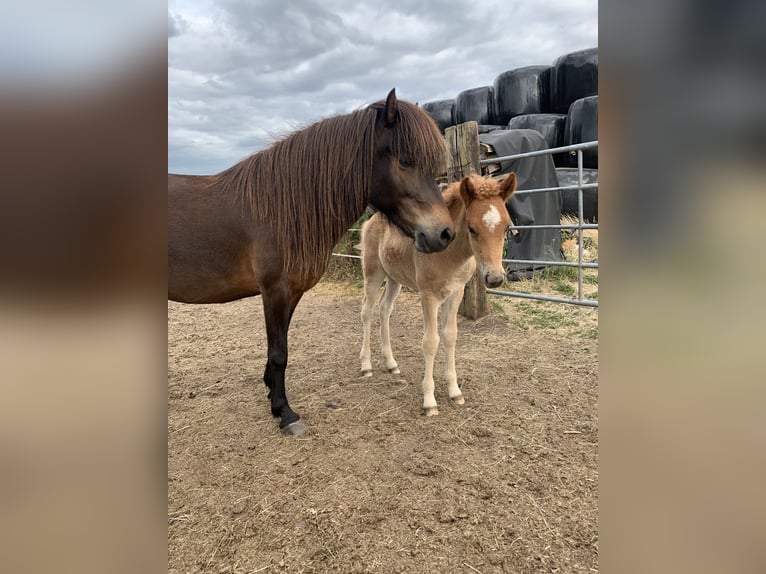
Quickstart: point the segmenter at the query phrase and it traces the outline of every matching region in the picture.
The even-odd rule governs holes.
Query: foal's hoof
[[[397,365],[396,367],[390,368],[388,370],[389,373],[392,374],[400,374],[400,370]]]
[[[372,377],[372,370],[368,369],[366,370],[362,370],[361,372],[361,376],[364,377]]]
[[[287,425],[280,431],[285,434],[291,436],[299,436],[309,431],[309,426],[300,419],[296,421]]]
[[[436,407],[431,407],[429,408],[425,408],[423,412],[423,413],[426,417],[435,416],[439,414],[438,408]]]
[[[451,397],[452,402],[455,404],[459,405],[463,405],[465,402],[464,396],[462,394],[454,397]]]

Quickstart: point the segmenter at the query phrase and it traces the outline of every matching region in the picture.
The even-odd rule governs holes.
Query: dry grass
[[[578,261],[578,232],[575,228],[568,230],[562,230],[562,250],[566,261],[570,261],[574,262]],[[583,261],[588,262],[593,262],[598,260],[598,229],[585,229],[583,232]],[[578,221],[576,217],[565,215],[561,215],[561,225],[577,225]]]

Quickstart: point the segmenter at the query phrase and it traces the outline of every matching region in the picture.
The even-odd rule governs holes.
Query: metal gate
[[[594,307],[598,307],[598,302],[583,298],[583,270],[589,268],[598,269],[598,262],[583,262],[583,229],[598,229],[598,224],[588,224],[584,222],[583,211],[583,190],[598,189],[598,183],[585,184],[583,180],[583,150],[598,148],[598,141],[592,141],[583,143],[554,148],[480,160],[481,165],[504,161],[565,152],[577,155],[578,185],[523,190],[516,190],[515,195],[576,190],[578,194],[578,220],[576,224],[524,225],[514,226],[515,230],[526,229],[576,229],[578,236],[578,262],[542,260],[503,259],[503,263],[516,263],[550,266],[561,266],[576,267],[578,271],[578,285],[577,298],[567,298],[492,289],[487,289],[487,293],[498,295],[540,300]]]

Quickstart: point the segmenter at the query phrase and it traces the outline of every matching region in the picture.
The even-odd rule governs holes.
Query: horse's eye
[[[414,167],[414,162],[411,160],[407,159],[403,159],[399,158],[399,163],[402,168],[409,169]]]
[[[477,235],[477,233],[475,229],[473,227],[469,226],[469,231],[473,236]]]

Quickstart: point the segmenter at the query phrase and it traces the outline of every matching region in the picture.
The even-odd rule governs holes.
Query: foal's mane
[[[502,189],[501,180],[498,180],[476,174],[472,174],[469,176],[475,197],[479,199],[485,199],[502,194]],[[446,201],[447,198],[457,198],[460,194],[460,187],[463,180],[459,180],[451,183],[443,192]]]
[[[353,222],[360,217],[371,196],[374,144],[376,119],[386,102],[378,102],[366,108],[347,114],[327,118],[291,134],[267,148],[248,157],[219,174],[217,180],[223,192],[239,202],[260,223],[271,227],[282,250],[286,273],[316,279],[324,273],[333,247]],[[398,100],[398,118],[391,129],[391,152],[394,157],[403,158],[420,170],[434,176],[444,171],[446,156],[445,142],[430,116],[415,105]]]

